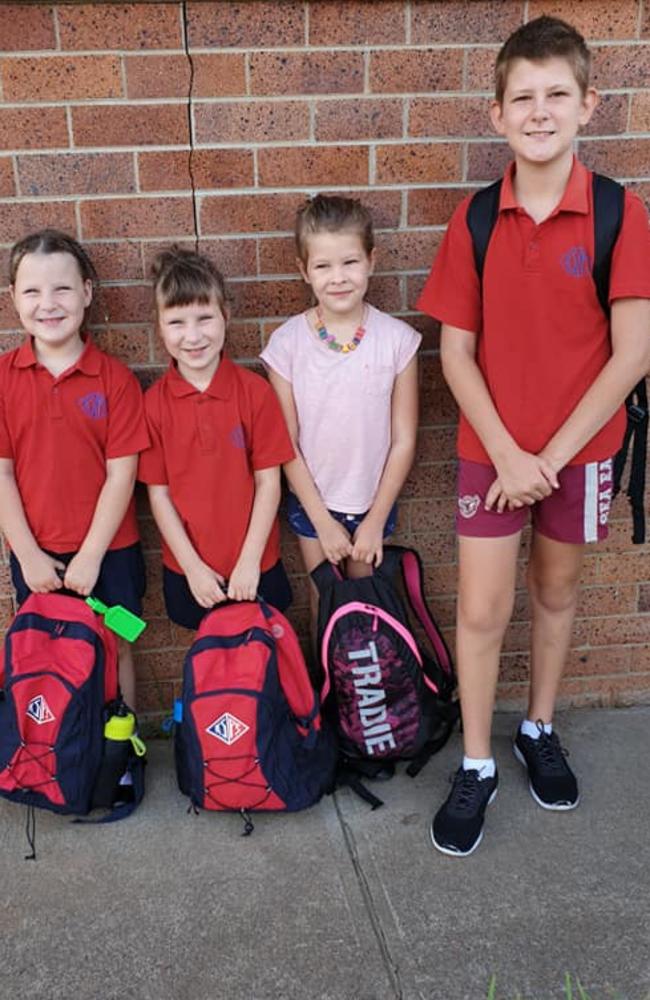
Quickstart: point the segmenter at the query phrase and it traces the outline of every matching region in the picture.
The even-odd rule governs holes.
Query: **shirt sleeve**
[[[409,325],[404,323],[402,329],[397,350],[396,367],[397,374],[401,374],[406,368],[416,353],[423,337]]]
[[[452,217],[417,304],[419,310],[448,325],[473,332],[480,332],[482,323],[481,289],[475,266],[471,236],[466,221],[470,198],[466,198],[456,209]]]
[[[123,370],[119,374],[112,389],[109,404],[108,434],[106,448],[106,458],[111,459],[123,457],[139,453],[149,445],[149,438],[144,413],[142,390],[134,374],[124,366],[120,366]]]
[[[285,323],[272,334],[267,345],[260,355],[261,360],[270,368],[289,382],[293,382],[293,355],[289,325]]]
[[[260,385],[255,387],[255,397],[250,442],[250,449],[252,468],[256,471],[281,465],[295,458],[295,452],[278,399],[272,387],[260,376],[259,379]]]
[[[9,430],[6,420],[5,405],[5,399],[6,391],[3,378],[0,381],[0,458],[10,459],[14,460],[14,454],[13,447]],[[2,373],[4,376],[4,367]]]
[[[643,202],[635,195],[626,190],[622,226],[612,254],[609,296],[610,302],[622,298],[650,298],[650,231],[647,213]]]
[[[150,440],[149,447],[140,453],[139,459],[138,478],[141,482],[151,485],[167,485],[169,481],[165,461],[161,427],[161,422],[157,417],[157,403],[159,399],[158,387],[154,385],[146,393],[144,399],[145,418]]]

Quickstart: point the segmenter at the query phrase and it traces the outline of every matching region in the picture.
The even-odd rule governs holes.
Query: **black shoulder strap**
[[[475,193],[470,202],[467,213],[467,225],[471,235],[476,269],[479,279],[482,280],[485,258],[489,241],[497,219],[498,214],[502,179],[499,180]]]
[[[622,225],[624,205],[624,188],[611,178],[593,172],[592,178],[594,226],[594,256],[592,272],[599,301],[605,314],[609,316],[609,287],[612,253]]]

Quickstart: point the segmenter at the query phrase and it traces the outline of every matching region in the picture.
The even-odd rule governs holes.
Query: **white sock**
[[[487,758],[471,758],[464,755],[462,767],[465,771],[474,770],[479,772],[480,779],[485,779],[494,777],[496,770],[495,761],[493,757]]]
[[[520,727],[522,734],[534,740],[537,740],[541,734],[538,722],[525,719],[522,722]],[[550,735],[553,730],[552,723],[542,723],[544,733]]]

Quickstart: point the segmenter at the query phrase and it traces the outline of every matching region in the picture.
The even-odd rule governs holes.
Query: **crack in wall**
[[[195,67],[193,58],[190,51],[189,40],[187,0],[181,0],[181,10],[183,29],[183,46],[190,73],[187,103],[188,139],[190,148],[188,154],[188,175],[192,200],[192,205],[195,251],[199,250],[199,228],[197,194],[196,181],[194,173],[194,155],[195,151],[193,121],[193,97],[195,74]]]

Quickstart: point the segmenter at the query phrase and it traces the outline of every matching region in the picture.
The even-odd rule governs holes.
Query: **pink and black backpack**
[[[215,609],[205,616],[184,662],[182,696],[174,710],[176,767],[179,787],[197,809],[239,811],[245,822],[245,833],[252,832],[251,811],[297,811],[313,805],[332,787],[337,756],[332,732],[323,727],[318,697],[313,687],[298,640],[290,623],[281,613],[261,601],[231,603]]]
[[[452,660],[447,645],[427,606],[423,593],[421,560],[415,551],[397,546],[385,546],[381,565],[369,577],[348,580],[330,562],[322,562],[311,574],[319,592],[318,642],[323,675],[322,702],[336,719],[342,763],[338,780],[351,785],[375,807],[381,802],[355,781],[355,777],[390,777],[395,760],[409,759],[408,773],[415,775],[427,760],[445,744],[460,714],[454,695],[456,683]],[[410,611],[425,638],[428,650],[417,639],[395,582],[400,572]]]

